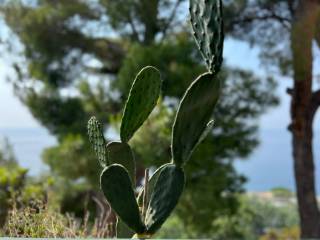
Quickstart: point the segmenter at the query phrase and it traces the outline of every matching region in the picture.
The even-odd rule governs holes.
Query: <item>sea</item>
[[[293,171],[293,167],[291,143],[291,137],[289,133],[286,129],[260,129],[259,134],[260,144],[247,159],[236,159],[234,164],[237,171],[245,175],[249,179],[245,186],[247,191],[253,191],[257,192],[266,191],[276,187],[284,187],[295,191],[295,185]],[[0,128],[0,139],[6,137],[12,145],[15,155],[21,166],[29,169],[29,175],[34,176],[42,174],[50,170],[41,160],[41,154],[45,148],[56,145],[56,141],[55,137],[49,134],[48,130],[41,128]],[[320,131],[315,133],[314,145],[314,149],[316,168],[316,184],[318,195],[320,191]]]

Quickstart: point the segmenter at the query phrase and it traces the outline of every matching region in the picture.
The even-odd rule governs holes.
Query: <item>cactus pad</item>
[[[93,146],[95,152],[98,158],[99,162],[102,167],[106,167],[108,165],[107,156],[106,143],[101,126],[99,122],[95,117],[91,117],[89,121],[88,122],[88,130],[89,140]]]
[[[205,60],[208,67],[209,71],[214,72],[218,72],[221,66],[223,59],[223,44],[224,34],[223,29],[222,6],[222,0],[190,0],[190,9],[191,23],[194,33],[193,33],[200,51]]]
[[[135,187],[135,173],[136,169],[134,156],[132,151],[130,147],[127,143],[117,142],[110,142],[109,144],[108,142],[106,149],[107,149],[107,153],[108,159],[109,164],[115,164],[113,163],[119,164],[125,167],[128,172],[134,187]]]
[[[126,169],[121,165],[117,164],[113,164],[105,168],[102,173],[100,177],[100,182],[101,188],[107,200],[113,209],[124,223],[133,230],[138,233],[142,233],[145,231],[145,227],[141,219],[138,206],[135,197],[129,175]]]
[[[151,112],[156,105],[158,99],[160,94],[161,84],[161,80],[160,73],[155,67],[147,66],[140,71],[136,77],[131,88],[125,107],[122,119],[120,130],[120,136],[122,142],[128,142],[135,132],[144,122],[148,117]]]
[[[172,154],[174,163],[178,166],[182,166],[190,157],[192,152],[199,141],[206,128],[218,99],[220,90],[220,80],[211,73],[205,73],[197,78],[189,87],[181,101],[178,109],[173,127],[172,140]]]
[[[183,170],[173,164],[169,164],[162,168],[155,184],[153,193],[152,193],[151,197],[147,211],[145,222],[147,229],[146,233],[152,234],[156,232],[170,215],[173,210],[178,202],[183,190],[185,182],[185,176]]]

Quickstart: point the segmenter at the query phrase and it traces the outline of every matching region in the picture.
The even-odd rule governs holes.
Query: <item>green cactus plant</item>
[[[220,95],[220,82],[217,75],[222,63],[223,35],[222,5],[221,0],[190,0],[190,7],[191,21],[195,34],[196,41],[208,67],[208,72],[201,75],[194,81],[186,91],[179,105],[172,130],[171,145],[172,160],[158,168],[150,179],[146,170],[145,185],[136,199],[135,194],[135,162],[133,153],[128,143],[135,133],[148,117],[155,106],[159,97],[161,86],[160,72],[155,68],[150,66],[143,68],[136,77],[133,83],[124,109],[120,130],[120,136],[121,142],[112,142],[106,145],[101,126],[95,118],[90,119],[88,125],[89,140],[92,144],[101,165],[104,169],[101,174],[100,185],[105,197],[120,219],[118,230],[126,229],[122,232],[130,232],[123,224],[135,232],[134,238],[150,238],[155,232],[159,230],[176,206],[183,191],[186,179],[183,167],[191,156],[194,149],[211,131],[213,126],[212,113]]]

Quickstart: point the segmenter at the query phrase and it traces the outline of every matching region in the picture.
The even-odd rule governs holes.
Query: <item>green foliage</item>
[[[129,47],[128,52],[121,68],[117,76],[117,80],[112,83],[113,87],[118,90],[119,90],[123,97],[128,95],[132,82],[132,77],[142,68],[147,65],[156,66],[161,73],[161,77],[163,81],[162,86],[162,95],[177,98],[182,96],[185,90],[196,77],[205,71],[205,67],[201,65],[201,56],[194,46],[194,43],[187,33],[182,32],[182,33],[172,35],[167,41],[146,46],[135,44],[133,44]]]
[[[149,44],[155,41],[156,37],[164,37],[173,32],[172,25],[177,23],[178,16],[177,11],[179,8],[186,0],[178,0],[178,2],[167,0],[151,0],[153,1],[145,0],[136,1],[126,0],[116,1],[108,0],[104,0],[100,2],[104,7],[110,19],[110,26],[126,38],[128,38],[133,41],[139,42],[145,44]],[[168,15],[159,14],[164,12],[168,12]]]
[[[209,71],[216,73],[220,70],[223,58],[223,46],[224,34],[223,30],[222,1],[220,0],[190,0],[190,8],[191,24],[194,32],[194,36],[200,51],[205,60]]]
[[[4,224],[7,215],[10,208],[10,200],[15,192],[20,194],[20,193],[23,188],[25,184],[27,170],[19,166],[16,161],[13,152],[12,147],[6,139],[0,144],[0,227]]]
[[[125,106],[120,129],[120,136],[122,142],[128,142],[135,132],[143,123],[146,120],[156,104],[160,94],[161,85],[161,81],[160,72],[154,67],[149,66],[142,69],[137,75],[133,83]]]
[[[296,227],[299,223],[298,214],[296,205],[289,202],[285,203],[281,206],[277,206],[275,202],[276,199],[269,200],[257,199],[257,197],[240,196],[239,200],[241,204],[237,215],[230,217],[221,217],[214,221],[212,229],[214,237],[214,239],[229,238],[257,239],[271,229],[279,231],[283,229]]]
[[[268,239],[272,236],[278,237],[274,239],[287,239],[286,237],[280,238],[280,236],[292,236],[294,240],[299,232],[298,223],[299,225],[297,206],[289,202],[282,202],[283,205],[278,206],[275,198],[271,200],[265,200],[243,194],[240,194],[238,198],[240,205],[237,214],[230,216],[221,214],[214,219],[207,220],[210,222],[210,227],[207,231],[199,232],[197,231],[189,225],[185,225],[181,218],[178,218],[175,213],[164,225],[160,232],[156,236],[160,238],[199,238],[222,239],[246,239],[251,240],[260,239]]]
[[[150,200],[145,219],[147,229],[147,233],[154,234],[162,225],[169,216],[175,207],[182,193],[184,187],[185,181],[185,175],[183,170],[177,166],[172,164],[168,164],[163,167],[160,171],[158,178],[156,180]]]
[[[163,225],[161,229],[161,231],[157,232],[154,236],[155,239],[186,239],[191,238],[191,234],[190,236],[187,231],[185,226],[179,217],[175,214],[173,214]]]
[[[172,140],[172,154],[174,163],[178,166],[182,166],[190,158],[191,154],[195,147],[199,142],[202,135],[206,130],[207,126],[212,116],[212,112],[218,100],[220,92],[220,80],[210,73],[206,73],[198,77],[187,90],[179,106],[173,127]]]
[[[54,147],[49,148],[44,151],[42,155],[43,161],[50,166],[51,170],[58,175],[62,177],[66,178],[70,180],[76,180],[85,177],[89,183],[93,183],[98,181],[99,177],[97,173],[99,170],[99,165],[96,160],[95,154],[85,149],[90,149],[89,142],[79,134],[75,135],[71,134],[66,136],[60,144]]]
[[[137,204],[129,175],[126,169],[121,165],[116,164],[112,164],[104,169],[101,175],[101,181],[100,179],[101,188],[106,198],[113,209],[118,215],[122,221],[123,221],[132,229],[137,233],[142,233],[145,231],[145,227],[140,217],[139,208]]]
[[[274,197],[286,199],[288,199],[292,197],[294,197],[294,193],[290,190],[286,188],[281,187],[278,187],[271,189],[271,191]]]
[[[44,96],[39,95],[32,91],[27,95],[24,100],[31,110],[32,115],[36,118],[41,119],[42,124],[47,127],[52,134],[56,134],[59,138],[63,138],[70,134],[77,134],[80,132],[86,132],[85,123],[89,117],[82,107],[81,99],[77,98],[72,98],[64,99],[58,94],[54,92],[54,93],[45,94]],[[71,119],[70,116],[74,116]]]

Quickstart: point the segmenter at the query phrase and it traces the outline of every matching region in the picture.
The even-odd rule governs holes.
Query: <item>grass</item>
[[[1,231],[0,229],[0,236],[6,237],[45,238],[82,238],[86,237],[95,238],[107,238],[111,236],[113,227],[112,225],[107,223],[106,219],[96,219],[93,224],[89,222],[89,212],[85,215],[84,219],[78,219],[70,215],[62,215],[57,209],[51,208],[47,205],[40,202],[34,202],[26,206],[17,208],[18,203],[13,203],[12,208],[9,212],[6,223]]]

